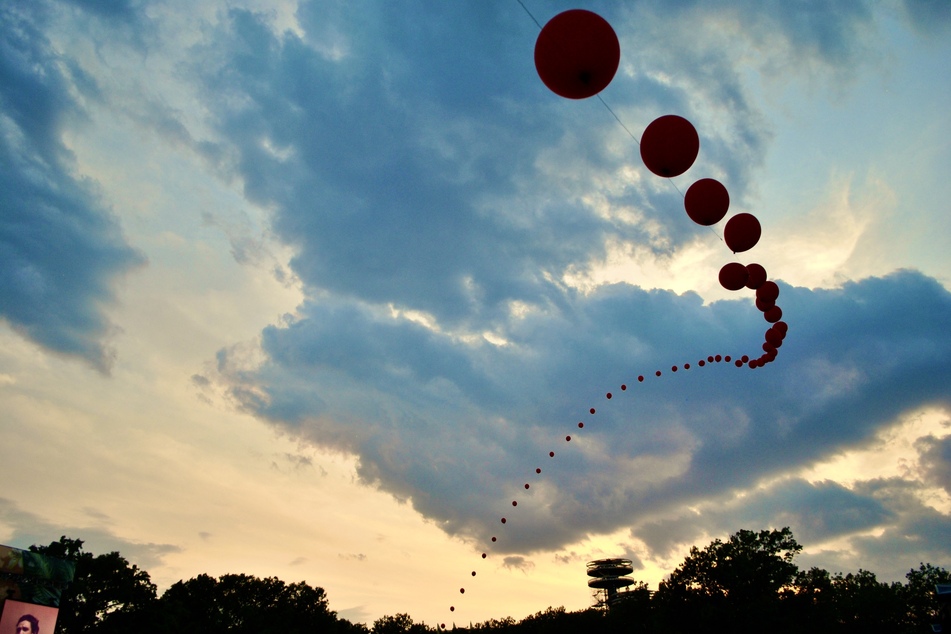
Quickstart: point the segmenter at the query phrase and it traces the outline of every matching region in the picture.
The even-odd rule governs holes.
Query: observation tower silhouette
[[[634,579],[626,576],[634,571],[631,559],[609,558],[591,561],[587,563],[587,575],[592,578],[588,580],[588,586],[598,590],[599,604],[609,608],[623,597],[625,593],[619,593],[619,590],[634,584]]]

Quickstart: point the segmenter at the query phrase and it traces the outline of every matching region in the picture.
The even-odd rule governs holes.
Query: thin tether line
[[[600,93],[595,95],[599,101],[607,110],[633,141],[640,147],[640,141],[636,135],[629,129],[616,113],[603,98]],[[540,31],[543,28],[541,24],[524,3],[523,0],[516,0],[533,22],[537,25]],[[667,182],[678,192],[682,198],[686,196],[680,189],[672,178],[666,177]],[[712,225],[707,227],[721,242],[725,242],[723,238]]]
[[[523,0],[516,0],[522,7],[532,20],[533,20],[540,30],[542,29],[542,25],[540,23],[522,1]]]

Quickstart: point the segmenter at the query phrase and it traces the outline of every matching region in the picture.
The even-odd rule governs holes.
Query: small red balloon
[[[780,332],[772,329],[768,329],[765,334],[765,341],[777,348],[781,346],[783,339],[783,334]]]
[[[756,308],[762,312],[765,312],[774,306],[775,302],[771,300],[769,301],[765,301],[761,298],[757,297],[755,301]]]
[[[724,288],[731,291],[737,291],[745,287],[747,283],[749,274],[746,266],[737,262],[731,262],[724,265],[720,270],[718,278],[721,285]]]
[[[764,315],[765,320],[770,323],[774,323],[778,321],[782,318],[782,309],[778,306],[774,306],[774,307],[765,312]]]
[[[687,215],[696,223],[703,226],[712,226],[724,218],[729,208],[729,194],[727,190],[718,180],[706,178],[694,182],[685,192],[684,204]]]
[[[724,240],[729,248],[735,253],[747,251],[755,246],[758,242],[761,236],[762,231],[761,226],[757,218],[751,214],[747,213],[741,213],[733,216],[727,223],[724,230]]]
[[[665,115],[652,121],[643,133],[640,144],[640,153],[645,166],[656,175],[669,178],[682,174],[690,168],[696,159],[699,152],[699,137],[694,127],[688,120],[676,115]]]
[[[757,263],[751,263],[746,266],[749,276],[746,286],[751,289],[756,290],[767,280],[767,273],[764,267]]]
[[[535,66],[539,76],[544,84],[557,95],[571,99],[583,99],[596,95],[609,85],[618,69],[620,58],[620,47],[616,33],[606,20],[593,12],[581,9],[574,9],[560,13],[547,22],[541,31],[536,42],[534,53]]]
[[[775,302],[778,298],[780,290],[777,284],[772,281],[766,281],[756,291],[756,297],[766,302]]]

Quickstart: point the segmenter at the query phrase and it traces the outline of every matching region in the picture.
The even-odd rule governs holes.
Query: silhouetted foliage
[[[424,624],[420,623],[414,623],[413,619],[407,614],[403,613],[399,613],[394,616],[384,616],[378,619],[374,622],[371,630],[372,634],[425,634],[428,632],[433,631]]]
[[[694,631],[698,628],[714,627],[723,631],[741,632],[761,630],[765,624],[778,622],[784,617],[783,590],[790,588],[798,570],[792,560],[802,549],[788,528],[755,532],[741,529],[725,542],[718,539],[703,549],[692,547],[686,560],[660,586],[655,598],[662,620],[677,631]]]
[[[608,634],[639,634],[717,631],[737,633],[766,631],[784,633],[870,633],[909,634],[929,631],[942,617],[934,585],[951,582],[951,572],[924,562],[906,575],[907,583],[883,583],[867,570],[844,574],[813,568],[801,572],[793,560],[802,549],[787,527],[779,530],[739,531],[724,541],[717,539],[704,548],[693,547],[685,560],[653,594],[643,582],[637,582],[611,604],[574,612],[551,607],[517,621],[509,617],[490,620],[454,631],[542,634],[597,632]],[[298,634],[317,632],[333,634],[425,634],[442,630],[415,622],[406,612],[378,618],[370,628],[341,619],[331,610],[324,590],[302,582],[289,584],[277,579],[229,573],[216,579],[205,574],[173,584],[159,599],[148,575],[115,552],[96,556],[82,551],[83,541],[63,537],[49,545],[30,547],[34,551],[77,562],[76,579],[64,593],[57,630],[62,634],[161,634],[178,631],[197,631],[206,634]]]
[[[74,562],[76,566],[74,579],[63,592],[56,631],[65,634],[78,634],[123,631],[116,628],[152,606],[156,600],[156,587],[151,581],[148,573],[131,564],[117,552],[94,556],[82,550],[83,540],[62,537],[46,546],[30,546],[31,551]]]

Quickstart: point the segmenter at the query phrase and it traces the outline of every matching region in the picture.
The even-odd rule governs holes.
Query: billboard
[[[0,545],[0,603],[4,599],[15,599],[23,602],[55,607],[59,605],[62,590],[73,578],[75,571],[75,563],[26,550]]]
[[[33,604],[7,598],[3,603],[3,609],[0,615],[0,634],[54,634],[58,612],[58,608]]]

